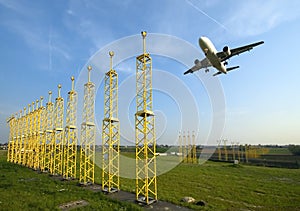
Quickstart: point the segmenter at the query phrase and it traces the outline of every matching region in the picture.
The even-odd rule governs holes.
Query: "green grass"
[[[115,201],[106,197],[102,192],[95,192],[82,188],[77,185],[78,181],[61,181],[56,179],[50,178],[48,174],[40,174],[26,167],[6,162],[6,151],[0,151],[0,210],[58,210],[59,205],[69,202],[79,200],[85,200],[90,204],[75,210],[140,210],[140,208],[136,205],[128,203]]]
[[[244,165],[239,165],[235,166],[229,163],[213,162],[207,162],[203,165],[181,164],[164,174],[157,176],[158,194],[158,199],[168,201],[180,205],[189,207],[195,210],[300,210],[300,169],[291,169],[260,167]],[[5,210],[55,210],[60,204],[75,200],[83,199],[91,203],[87,206],[80,209],[85,210],[129,210],[140,209],[136,205],[117,202],[107,198],[101,193],[97,193],[78,187],[76,181],[64,182],[52,179],[46,174],[39,174],[28,168],[6,162],[3,151],[0,151],[0,210],[5,207]],[[121,189],[132,192],[135,192],[135,179],[120,178]],[[193,196],[197,201],[202,200],[206,202],[206,207],[201,207],[191,204],[184,203],[179,201],[185,196]],[[120,166],[122,171],[135,172],[134,167],[134,159],[129,159],[133,162],[123,161],[122,158]],[[101,169],[96,165],[95,172],[95,183],[101,183]],[[166,165],[168,161],[172,166],[177,158],[172,156],[158,158],[167,161],[162,165]],[[134,154],[126,153],[124,155],[129,158],[134,158]]]
[[[269,150],[267,154],[273,154],[288,155],[292,155],[292,153],[290,152],[288,148],[277,148],[273,147],[275,148],[268,148]]]
[[[189,207],[195,210],[287,210],[300,210],[300,169],[292,169],[274,168],[238,165],[236,166],[232,164],[215,162],[207,162],[203,165],[181,164],[168,172],[157,177],[158,191],[158,196],[159,200],[165,200],[180,205]],[[181,202],[180,199],[186,196],[192,196],[197,201],[202,200],[206,202],[208,206],[202,207]],[[135,187],[135,180],[121,178],[121,189],[133,192]]]

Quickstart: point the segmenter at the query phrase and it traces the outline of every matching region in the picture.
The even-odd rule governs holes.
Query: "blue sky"
[[[71,85],[70,76],[74,75],[77,81],[76,90],[82,93],[87,64],[92,64],[94,68],[91,80],[98,84],[96,99],[96,121],[101,129],[103,92],[102,75],[108,70],[109,58],[100,54],[111,46],[116,53],[116,66],[120,79],[120,115],[122,140],[125,145],[133,142],[134,132],[133,128],[135,108],[134,93],[135,59],[133,55],[126,57],[122,51],[141,52],[141,44],[140,31],[145,30],[149,33],[147,49],[153,54],[154,88],[154,109],[157,115],[156,119],[158,144],[175,144],[179,131],[197,131],[197,143],[214,144],[216,138],[227,139],[235,142],[255,144],[300,144],[300,135],[298,127],[300,126],[299,97],[300,84],[298,79],[299,69],[300,30],[299,26],[300,12],[300,1],[267,0],[263,1],[256,0],[250,1],[194,0],[182,1],[178,0],[152,1],[87,1],[82,0],[66,1],[32,1],[0,0],[0,37],[1,43],[0,54],[1,58],[0,67],[0,142],[6,142],[8,138],[8,129],[5,119],[42,95],[47,98],[48,91],[52,90],[56,98],[57,84],[62,83],[62,93],[65,100]],[[240,65],[240,69],[219,77],[212,78],[213,69],[207,74],[201,72],[191,75],[183,76],[183,72],[191,65],[196,58],[205,58],[198,46],[198,38],[203,35],[209,37],[219,51],[226,45],[232,48],[258,41],[264,40],[265,44],[248,53],[230,59],[229,66]],[[224,102],[215,101],[211,95],[214,89],[223,94]],[[126,40],[133,37],[137,45],[132,44],[133,50],[125,48]],[[222,118],[217,115],[224,112],[225,116],[224,125]],[[214,128],[217,120],[219,125],[218,133]],[[101,140],[98,132],[97,143],[101,144]],[[177,41],[169,43],[165,40]],[[112,43],[122,43],[116,46]]]

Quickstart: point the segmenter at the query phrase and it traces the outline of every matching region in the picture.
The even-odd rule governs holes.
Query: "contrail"
[[[186,2],[196,9],[198,11],[210,19],[221,27],[226,30],[228,30],[225,26],[212,17],[210,16],[202,10],[195,5],[189,0],[186,0]]]

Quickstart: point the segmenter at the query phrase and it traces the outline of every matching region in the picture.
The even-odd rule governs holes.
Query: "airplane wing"
[[[204,58],[204,59],[200,61],[197,59],[194,61],[195,65],[184,73],[184,75],[190,73],[192,73],[199,70],[203,68],[206,68],[212,66],[210,62],[207,58]]]
[[[217,55],[221,62],[222,62],[236,55],[238,55],[246,51],[250,51],[251,50],[255,47],[264,43],[264,41],[259,41],[261,42],[258,42],[248,45],[232,49],[229,49],[227,46],[228,50],[230,50],[230,53],[231,54],[226,53],[223,51],[217,53]]]

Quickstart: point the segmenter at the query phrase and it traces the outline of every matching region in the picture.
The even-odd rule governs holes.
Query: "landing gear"
[[[225,61],[224,64],[224,66],[228,65],[228,62]]]
[[[209,71],[209,69],[205,69],[205,73],[208,73]]]

